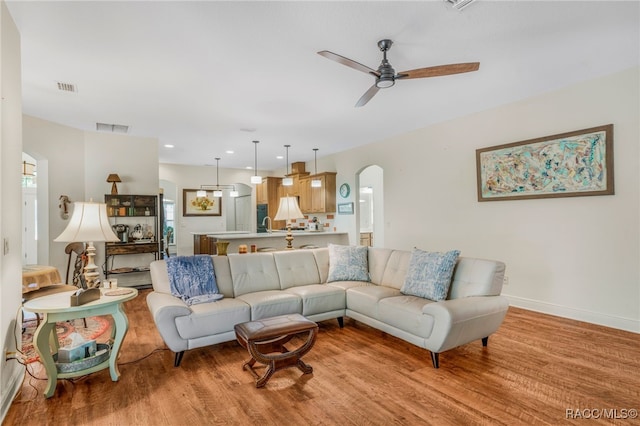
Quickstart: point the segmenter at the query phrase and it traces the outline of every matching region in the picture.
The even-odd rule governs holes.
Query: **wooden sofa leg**
[[[488,343],[488,337],[489,339],[488,335],[487,337],[482,338],[482,343],[483,347],[486,347]]]
[[[439,368],[439,353],[431,352],[430,351],[432,362],[435,369]]]
[[[343,317],[338,317],[337,320],[340,328],[343,328],[344,326],[344,322]]]
[[[184,351],[179,351],[181,352],[177,352],[175,356],[174,367],[179,367],[181,363],[184,353]]]

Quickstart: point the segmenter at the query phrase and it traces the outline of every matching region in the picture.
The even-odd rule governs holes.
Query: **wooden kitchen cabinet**
[[[282,193],[281,184],[282,178],[276,177],[264,177],[261,184],[256,184],[256,198],[257,204],[267,204],[267,215],[272,219],[272,229],[278,229],[283,228],[286,226],[284,221],[274,221],[273,219],[278,211],[280,197]]]
[[[313,175],[309,175],[300,180],[300,208],[303,213],[331,213],[336,211],[336,172],[324,172]],[[315,179],[321,180],[322,185],[318,188],[311,187],[311,181]]]

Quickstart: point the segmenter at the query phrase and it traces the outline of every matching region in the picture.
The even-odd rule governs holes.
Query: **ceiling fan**
[[[360,107],[365,105],[377,93],[379,89],[386,88],[393,86],[396,80],[432,77],[477,71],[479,68],[479,62],[474,62],[442,65],[422,68],[396,73],[394,69],[387,59],[387,52],[391,47],[393,43],[391,39],[384,39],[377,42],[378,46],[383,53],[383,59],[377,70],[375,70],[350,59],[326,50],[317,52],[320,55],[337,62],[355,69],[369,74],[375,77],[375,82],[356,103],[355,107]]]

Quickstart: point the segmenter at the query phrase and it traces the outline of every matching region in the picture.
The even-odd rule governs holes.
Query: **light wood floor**
[[[518,309],[511,308],[503,325],[484,349],[480,341],[440,354],[440,369],[433,369],[428,352],[352,320],[346,320],[342,330],[334,320],[321,323],[316,346],[303,359],[315,369],[313,375],[303,375],[296,367],[277,372],[263,389],[255,389],[252,377],[240,367],[248,355],[237,343],[231,342],[186,352],[181,367],[173,367],[173,353],[167,350],[153,351],[164,346],[146,307],[146,290],[125,305],[131,325],[119,358],[121,377],[118,382],[111,382],[108,369],[74,381],[59,380],[54,397],[43,398],[44,381],[26,376],[22,390],[13,403],[3,425],[199,425],[210,424],[309,425],[509,425],[560,424],[578,422],[567,418],[567,410],[579,410],[585,416],[602,416],[601,409],[617,419],[591,419],[588,424],[640,424],[640,420],[625,418],[640,408],[640,335]],[[28,366],[36,377],[45,377],[39,363]]]

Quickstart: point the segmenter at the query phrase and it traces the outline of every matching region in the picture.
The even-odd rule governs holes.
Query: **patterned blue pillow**
[[[328,282],[339,281],[370,281],[368,269],[368,250],[366,246],[345,246],[329,244],[329,267]]]
[[[445,300],[448,294],[452,276],[460,250],[453,250],[445,253],[433,252],[429,252],[414,248],[413,250],[404,284],[400,290],[404,294],[417,296],[436,301]]]

